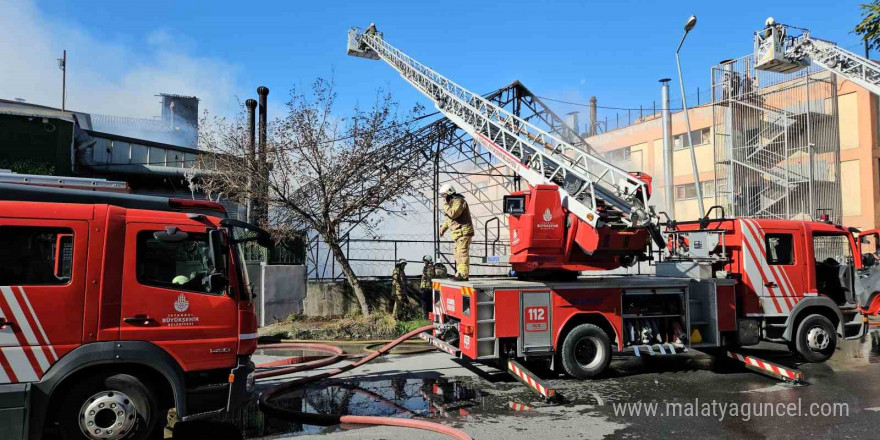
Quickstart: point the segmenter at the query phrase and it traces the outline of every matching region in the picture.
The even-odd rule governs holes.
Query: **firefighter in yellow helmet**
[[[440,228],[439,233],[442,237],[447,230],[451,230],[451,237],[454,241],[454,256],[456,264],[456,275],[451,279],[460,281],[468,279],[470,262],[469,249],[474,233],[474,229],[467,203],[463,195],[456,193],[453,187],[445,183],[440,189],[440,194],[443,199],[442,210],[446,219]]]

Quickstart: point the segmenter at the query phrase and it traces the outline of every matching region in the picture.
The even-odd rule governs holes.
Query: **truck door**
[[[83,326],[85,269],[87,264],[88,223],[84,221],[13,219],[0,219],[0,314],[0,384],[38,381],[55,361],[81,343]]]
[[[744,220],[743,237],[744,235],[746,271],[755,291],[759,292],[765,315],[774,316],[787,315],[798,301],[804,296],[804,267],[802,263],[807,260],[803,232],[793,228],[764,228],[756,220]]]
[[[171,226],[164,224],[133,223],[127,227],[121,314],[121,339],[149,341],[162,347],[180,361],[185,371],[229,367],[235,365],[238,340],[238,315],[236,298],[228,293],[228,288],[218,291],[208,288],[206,281],[212,271],[208,229],[204,226]],[[229,252],[224,252],[226,267],[230,267]]]
[[[812,249],[814,254],[815,274],[815,283],[818,293],[827,296],[839,304],[850,303],[855,303],[855,294],[854,283],[855,279],[853,247],[850,234],[841,233],[815,232],[812,238]]]

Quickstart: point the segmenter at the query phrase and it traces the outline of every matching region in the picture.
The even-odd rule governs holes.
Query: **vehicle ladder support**
[[[439,349],[455,357],[459,357],[460,351],[459,349],[425,332],[419,334],[420,338],[433,345]]]
[[[527,369],[515,360],[509,359],[507,363],[508,372],[518,380],[529,387],[533,391],[540,395],[548,401],[557,401],[561,396],[557,393],[555,389],[549,387],[539,378],[532,372]]]
[[[800,370],[787,368],[778,364],[767,361],[751,356],[733,352],[727,350],[727,356],[732,359],[742,362],[746,368],[768,376],[780,380],[797,385],[806,385],[804,373]]]

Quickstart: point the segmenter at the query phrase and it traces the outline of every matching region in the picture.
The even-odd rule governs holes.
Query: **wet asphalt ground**
[[[327,413],[425,418],[460,428],[477,439],[667,439],[746,438],[751,439],[880,438],[880,332],[873,331],[858,341],[845,341],[828,363],[799,365],[781,346],[765,343],[746,352],[787,366],[797,366],[806,374],[807,386],[793,386],[747,370],[736,364],[694,351],[684,355],[643,359],[628,357],[615,358],[604,377],[586,382],[542,372],[548,384],[564,396],[564,404],[548,404],[503,372],[490,367],[462,362],[440,352],[405,356],[391,355],[315,386],[282,397],[283,404],[303,411]],[[447,437],[410,429],[386,427],[315,427],[269,418],[253,407],[235,414],[231,419],[250,439],[439,439]],[[639,415],[633,407],[641,403],[656,404],[656,414],[645,414],[650,407],[641,406]],[[255,356],[258,363],[287,353],[274,353]],[[261,390],[284,378],[258,382]]]

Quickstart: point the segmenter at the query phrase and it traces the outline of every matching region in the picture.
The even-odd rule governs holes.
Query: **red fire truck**
[[[6,184],[0,184],[0,405],[0,423],[3,439],[38,439],[50,430],[56,430],[66,439],[146,439],[160,434],[167,410],[174,407],[182,421],[235,408],[252,398],[254,366],[249,357],[255,351],[257,322],[240,244],[253,238],[265,243],[266,233],[249,224],[226,218],[224,206],[211,202]]]
[[[544,359],[556,368],[580,379],[595,376],[608,367],[613,349],[643,355],[675,354],[690,348],[710,348],[754,345],[762,341],[783,343],[807,362],[821,362],[832,356],[839,338],[854,339],[862,336],[867,328],[866,315],[876,315],[880,305],[880,270],[862,261],[874,261],[870,254],[863,256],[850,229],[824,222],[758,219],[729,219],[721,218],[667,224],[668,256],[657,262],[655,276],[589,276],[563,281],[504,279],[490,279],[461,282],[441,280],[434,283],[434,309],[435,335],[468,358],[477,360]],[[511,237],[540,237],[535,241],[521,240],[512,246],[511,252],[544,252],[551,255],[564,249],[567,237],[564,227],[546,228],[546,223],[564,224],[563,211],[551,209],[549,218],[530,214],[558,204],[558,193],[552,188],[540,188],[510,195],[520,199],[507,206],[543,206],[511,214]]]
[[[754,345],[763,340],[786,344],[808,362],[821,362],[833,355],[838,337],[857,338],[866,331],[866,313],[876,314],[880,306],[880,270],[864,265],[851,229],[823,222],[725,218],[723,208],[714,207],[696,222],[663,222],[648,204],[652,178],[642,173],[625,171],[585,148],[579,148],[510,111],[462,87],[388,43],[373,24],[367,30],[351,29],[348,35],[348,54],[362,58],[383,60],[434,103],[437,110],[474,138],[474,149],[481,148],[522,178],[529,190],[505,196],[503,203],[510,230],[509,262],[520,278],[434,282],[434,335],[423,336],[450,353],[477,360],[542,359],[574,377],[585,378],[600,374],[609,364],[612,351],[632,351],[637,355],[674,354],[693,348]],[[655,276],[578,276],[579,272],[615,269],[654,259]],[[507,363],[509,369],[523,379],[516,361]],[[528,378],[527,383],[549,397],[541,385]],[[652,242],[667,255],[654,258]]]

